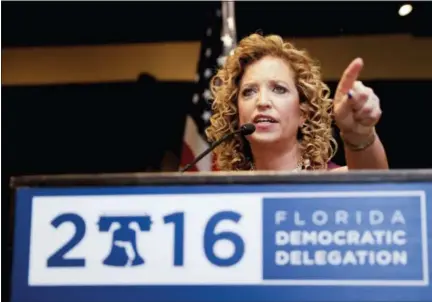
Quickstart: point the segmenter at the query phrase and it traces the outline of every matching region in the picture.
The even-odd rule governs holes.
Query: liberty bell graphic
[[[98,223],[100,233],[101,232],[108,232],[112,233],[112,239],[111,250],[109,254],[103,262],[104,265],[121,267],[130,266],[137,266],[145,263],[145,261],[137,249],[136,237],[138,232],[145,232],[150,231],[152,222],[150,216],[101,216]]]

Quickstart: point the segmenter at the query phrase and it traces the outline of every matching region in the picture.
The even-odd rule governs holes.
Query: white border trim
[[[300,280],[291,279],[279,280],[263,280],[263,275],[261,274],[261,281],[250,283],[210,283],[202,284],[190,283],[154,284],[150,283],[138,284],[126,284],[128,285],[148,287],[161,286],[192,286],[196,287],[205,286],[219,286],[223,287],[240,286],[279,286],[283,285],[288,286],[343,286],[404,287],[429,286],[429,270],[427,226],[426,192],[422,190],[404,190],[398,191],[394,190],[384,191],[340,191],[308,192],[277,192],[279,193],[265,192],[247,193],[243,192],[191,194],[195,196],[199,195],[203,197],[216,195],[223,196],[234,196],[240,194],[243,196],[259,197],[261,200],[261,208],[263,208],[263,199],[268,198],[324,198],[333,197],[337,198],[344,197],[358,198],[367,197],[419,197],[420,201],[420,221],[422,248],[422,280],[336,280],[332,279],[310,280],[306,279]],[[57,195],[43,198],[56,198],[60,197],[65,198],[71,197],[75,198],[81,195]],[[80,285],[62,284],[62,286],[71,286],[76,287],[87,286],[98,286],[103,285],[84,284]],[[163,196],[176,196],[180,195],[184,196],[191,195],[188,193],[168,193]],[[90,195],[93,197],[105,197],[109,195]],[[105,286],[117,286],[121,284],[103,284]],[[117,199],[122,196],[129,196],[129,194],[120,195],[116,194]],[[150,197],[155,194],[146,194],[141,194]],[[263,249],[262,236],[261,239],[261,245],[263,253]],[[36,287],[42,285],[30,285]],[[161,196],[159,194],[154,196]]]

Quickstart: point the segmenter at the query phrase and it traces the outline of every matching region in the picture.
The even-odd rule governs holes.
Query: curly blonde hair
[[[247,66],[266,56],[271,56],[283,59],[288,62],[296,77],[295,81],[300,97],[300,109],[305,122],[298,135],[303,161],[309,163],[307,169],[316,170],[327,169],[327,163],[336,152],[337,144],[332,135],[332,101],[329,97],[330,93],[328,86],[322,81],[319,64],[310,58],[307,52],[296,48],[291,44],[283,41],[282,37],[275,35],[264,36],[260,34],[253,34],[241,40],[234,52],[228,57],[224,65],[212,79],[210,87],[213,96],[211,124],[206,130],[206,134],[210,141],[214,141],[239,128],[239,122],[237,100],[239,92],[239,84]],[[249,144],[246,139],[236,135],[234,139],[226,141],[214,150],[216,157],[216,164],[219,170],[251,170],[253,165],[253,159]]]

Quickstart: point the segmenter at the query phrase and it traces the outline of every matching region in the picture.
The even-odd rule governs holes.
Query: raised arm
[[[363,59],[357,58],[350,64],[344,72],[337,88],[334,101],[334,112],[336,124],[340,130],[344,146],[347,167],[341,168],[350,170],[357,169],[389,169],[388,162],[385,150],[376,132],[375,127],[380,118],[382,113],[379,100],[371,88],[364,86],[363,83],[357,80],[363,67]]]

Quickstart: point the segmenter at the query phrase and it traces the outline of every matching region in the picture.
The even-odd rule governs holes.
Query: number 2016
[[[223,211],[217,213],[211,217],[207,223],[204,231],[203,246],[206,257],[213,265],[224,267],[231,266],[239,262],[244,254],[245,247],[243,239],[236,233],[227,231],[215,233],[215,228],[220,222],[225,220],[232,221],[237,223],[241,219],[241,215],[235,212],[229,211]],[[75,233],[64,245],[48,258],[47,263],[48,267],[85,267],[85,258],[68,259],[63,256],[70,251],[81,242],[85,235],[86,229],[86,224],[82,217],[73,213],[66,213],[60,215],[53,219],[51,223],[53,227],[58,228],[63,224],[68,222],[73,224],[75,228]],[[185,216],[183,212],[178,212],[164,216],[163,220],[165,224],[173,224],[174,228],[174,243],[173,245],[174,253],[173,266],[184,266],[184,232]],[[214,251],[214,245],[220,240],[229,240],[234,246],[234,252],[229,258],[221,258],[216,255]]]

